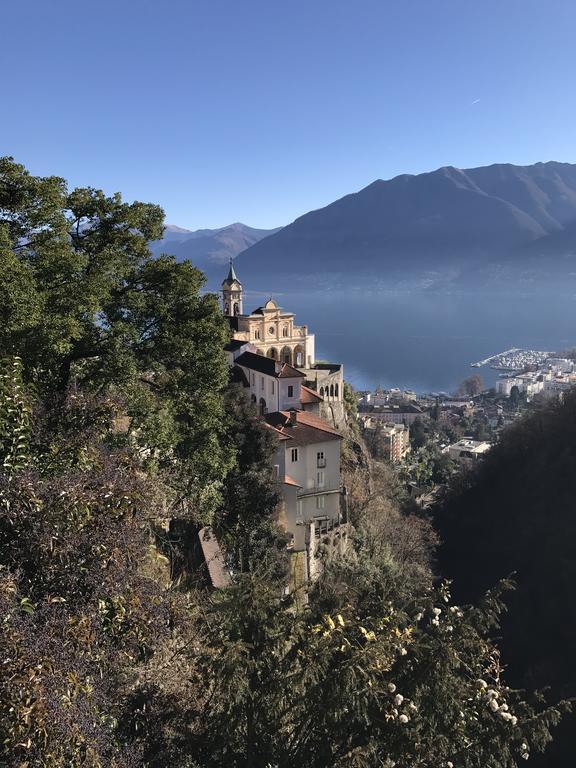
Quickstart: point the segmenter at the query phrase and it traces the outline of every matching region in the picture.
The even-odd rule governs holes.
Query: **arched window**
[[[334,389],[336,399],[337,398],[339,397],[339,388],[338,383],[336,383]]]
[[[254,405],[257,401],[257,399],[255,395],[253,393],[251,396],[251,401]]]
[[[235,316],[237,316],[239,313],[239,303],[235,301],[233,311]]]
[[[320,389],[320,393],[319,393],[321,397],[324,397],[324,387],[321,387]]]
[[[254,335],[255,337],[255,339],[260,339],[260,331],[259,329],[255,329]]]
[[[287,326],[283,326],[282,333],[283,337],[288,337],[289,333],[289,327]]]
[[[229,310],[229,306],[228,302],[225,302],[224,307],[224,314],[228,316],[230,314]]]
[[[334,384],[330,385],[330,397],[334,397]]]
[[[273,347],[269,349],[267,353],[267,357],[272,358],[270,359],[278,360],[278,353],[277,349]]]
[[[293,358],[294,362],[293,364],[297,367],[303,367],[304,363],[304,349],[301,345],[297,345],[294,349],[294,356]]]
[[[281,362],[286,363],[290,365],[292,365],[292,352],[290,348],[291,347],[283,347],[281,351]]]
[[[260,412],[261,415],[265,415],[267,413],[267,409],[266,402],[264,398],[260,398],[259,404]]]

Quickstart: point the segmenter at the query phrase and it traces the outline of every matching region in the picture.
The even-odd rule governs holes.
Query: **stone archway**
[[[292,366],[292,350],[287,346],[282,348],[280,355],[280,359],[282,363],[286,363]]]
[[[305,363],[305,351],[302,345],[298,344],[294,349],[293,355],[294,365],[299,368],[304,367]]]
[[[267,407],[266,402],[264,398],[260,398],[259,405],[260,415],[264,416],[267,412]]]
[[[274,347],[273,347],[269,349],[267,353],[267,357],[276,360],[278,360],[278,350]]]

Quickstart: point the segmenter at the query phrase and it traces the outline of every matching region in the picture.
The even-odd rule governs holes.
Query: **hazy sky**
[[[72,185],[90,185],[121,192],[125,198],[158,202],[165,208],[168,222],[192,228],[221,226],[238,220],[259,227],[278,226],[375,180],[406,172],[415,173],[450,164],[463,167],[500,162],[528,163],[551,159],[576,162],[576,0],[162,0],[4,0],[0,16],[0,154],[11,154],[34,173],[64,175]]]

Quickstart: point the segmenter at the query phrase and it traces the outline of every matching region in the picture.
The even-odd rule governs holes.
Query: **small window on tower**
[[[294,396],[294,389],[293,385],[289,385],[287,389],[287,395],[290,399],[291,398]]]
[[[291,451],[291,461],[293,462],[297,462],[298,460],[298,448],[292,448]]]

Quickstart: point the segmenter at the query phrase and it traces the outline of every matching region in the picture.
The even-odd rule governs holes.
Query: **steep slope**
[[[509,612],[502,626],[503,661],[514,685],[535,687],[552,686],[553,694],[559,697],[576,697],[576,605],[573,596],[576,579],[576,518],[574,500],[576,493],[576,391],[561,404],[536,413],[518,422],[505,433],[500,443],[493,448],[475,474],[454,491],[436,510],[434,517],[443,544],[439,552],[439,565],[444,575],[453,578],[457,601],[473,601],[500,579],[513,573],[518,587],[508,600]],[[576,735],[574,719],[570,718],[562,727],[545,759],[535,762],[548,768],[569,768],[573,763]]]
[[[498,264],[519,265],[547,251],[546,238],[556,236],[576,222],[576,165],[550,162],[528,166],[498,165],[466,170],[446,167],[427,174],[398,176],[388,181],[380,180],[319,210],[306,214],[279,232],[252,246],[242,253],[238,263],[243,275],[250,277],[272,271],[282,276],[330,273],[345,276],[363,274],[377,277],[385,273],[403,274],[412,270],[436,270],[450,267],[465,271]],[[534,242],[543,244],[534,251],[527,250]]]

